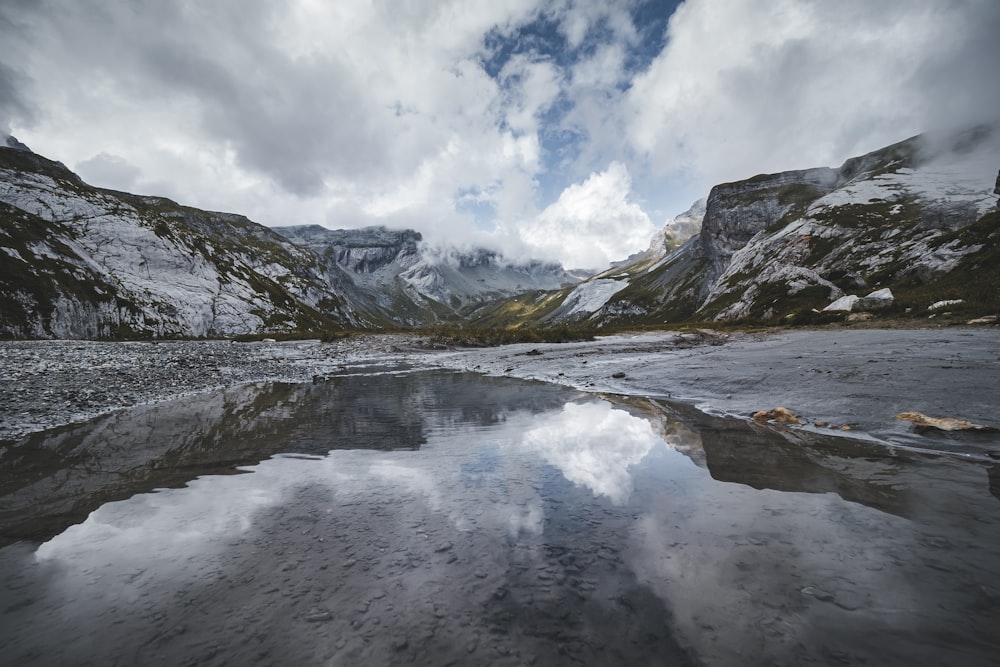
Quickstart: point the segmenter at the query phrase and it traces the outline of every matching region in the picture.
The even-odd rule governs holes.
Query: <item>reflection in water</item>
[[[547,415],[536,420],[537,424],[524,434],[522,445],[559,469],[568,480],[588,488],[596,495],[603,495],[616,504],[624,504],[632,490],[630,468],[639,463],[659,440],[648,422],[630,416],[625,412],[613,409],[608,403],[591,404],[566,404],[559,413]]]
[[[323,385],[254,387],[192,402],[119,414],[112,429],[105,420],[20,444],[53,454],[46,466],[36,459],[4,494],[2,510],[28,512],[25,488],[61,489],[55,479],[75,480],[63,490],[66,506],[91,507],[90,515],[41,544],[17,543],[0,550],[0,641],[11,664],[512,664],[860,664],[991,664],[999,647],[994,630],[1000,618],[1000,511],[985,468],[964,462],[888,452],[799,433],[794,436],[643,399],[593,398],[542,384],[436,372],[333,380]],[[128,499],[105,502],[114,473],[137,480]],[[163,469],[190,472],[182,488],[160,488]],[[210,475],[227,461],[249,464],[244,475]],[[163,443],[149,423],[173,425]]]
[[[425,441],[425,431],[462,424],[494,425],[510,411],[539,411],[563,404],[566,394],[553,387],[537,388],[529,394],[512,383],[457,374],[441,374],[432,382],[412,381],[401,375],[385,374],[335,378],[316,384],[271,383],[247,386],[109,414],[83,424],[75,424],[31,435],[0,450],[0,546],[16,539],[43,539],[82,519],[101,504],[158,488],[181,486],[201,474],[231,474],[238,465],[254,464],[278,452],[323,455],[333,449],[418,449]]]

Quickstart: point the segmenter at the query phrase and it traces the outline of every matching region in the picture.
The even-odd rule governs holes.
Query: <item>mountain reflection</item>
[[[271,383],[251,385],[108,414],[87,422],[36,433],[0,448],[0,545],[19,539],[44,539],[81,520],[102,504],[158,488],[183,486],[200,475],[236,473],[238,466],[251,465],[281,452],[322,456],[334,449],[418,450],[430,432],[461,426],[475,428],[494,424],[516,411],[538,412],[563,405],[567,391],[554,386],[436,371],[418,373],[345,376],[314,384]]]
[[[955,646],[970,647],[961,664],[991,664],[996,654],[998,529],[995,498],[985,489],[983,467],[947,458],[910,455],[800,430],[783,432],[650,399],[588,396],[545,384],[434,371],[397,375],[340,377],[312,385],[261,385],[123,413],[58,432],[4,452],[4,465],[16,473],[3,500],[3,516],[48,521],[49,540],[0,547],[0,641],[11,664],[134,664],[183,664],[211,649],[225,664],[748,664],[827,664],[833,654],[852,664],[951,664]],[[239,475],[199,474],[231,471],[241,456],[253,462]],[[70,526],[69,516],[87,510],[86,519]],[[112,493],[132,493],[127,499],[107,502]],[[7,523],[13,534],[28,524]]]

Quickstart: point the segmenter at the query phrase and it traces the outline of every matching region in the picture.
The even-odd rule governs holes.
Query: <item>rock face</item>
[[[578,282],[556,265],[533,262],[516,264],[486,250],[463,253],[425,248],[416,231],[378,228],[333,231],[320,227],[267,228],[238,215],[200,211],[160,197],[145,197],[90,187],[63,165],[35,154],[11,136],[0,151],[0,338],[150,338],[207,337],[424,324],[461,319],[466,311],[492,299],[528,290],[555,289]]]
[[[647,252],[658,253],[660,257],[677,248],[689,239],[700,232],[707,208],[707,198],[702,198],[694,203],[689,209],[670,220],[664,226],[652,239]]]
[[[416,325],[464,318],[468,312],[492,300],[532,290],[553,290],[580,282],[556,264],[537,262],[510,262],[495,252],[483,248],[464,252],[425,246],[420,234],[412,230],[395,231],[377,227],[355,230],[331,230],[317,226],[274,227],[282,236],[316,255],[324,269],[336,275],[346,275],[350,281],[343,289],[357,309],[376,321]]]
[[[187,208],[163,198],[137,196],[90,187],[60,163],[51,161],[21,148],[0,148],[0,249],[5,256],[0,269],[0,336],[18,338],[79,338],[227,336],[243,333],[325,329],[357,322],[349,306],[314,267],[314,257],[271,231],[238,215],[206,212]]]
[[[593,325],[670,323],[685,321],[725,320],[773,322],[814,318],[826,306],[849,294],[865,294],[891,288],[894,300],[878,299],[862,306],[894,312],[925,312],[928,305],[942,299],[962,299],[962,310],[971,316],[995,313],[1000,299],[1000,214],[995,206],[994,181],[1000,154],[1000,131],[985,127],[950,136],[922,135],[849,160],[837,169],[821,168],[764,175],[714,187],[708,197],[700,233],[675,250],[657,257],[645,253],[593,279],[620,279],[621,287],[586,315],[559,306],[549,309],[549,320],[582,319]]]
[[[888,308],[892,306],[894,302],[894,296],[889,288],[884,288],[875,291],[858,300],[854,306],[854,310],[864,312],[880,310]]]

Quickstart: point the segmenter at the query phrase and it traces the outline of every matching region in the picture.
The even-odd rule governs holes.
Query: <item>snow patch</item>
[[[564,302],[563,306],[569,308],[567,315],[571,315],[579,313],[593,313],[602,307],[617,293],[628,286],[628,282],[610,279],[598,279],[586,282],[578,286],[569,294]]]

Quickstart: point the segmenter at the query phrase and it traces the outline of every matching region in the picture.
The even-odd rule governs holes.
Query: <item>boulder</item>
[[[854,306],[860,299],[860,297],[853,295],[846,295],[839,298],[824,308],[822,312],[850,312],[853,310]]]
[[[855,303],[853,310],[858,311],[869,311],[885,309],[891,306],[894,302],[894,296],[889,288],[884,288],[872,292]]]

